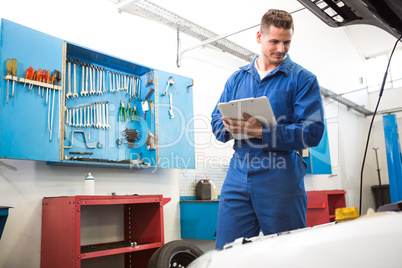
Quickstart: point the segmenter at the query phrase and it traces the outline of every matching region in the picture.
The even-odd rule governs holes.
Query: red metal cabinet
[[[345,196],[346,191],[342,190],[332,190],[328,191],[307,191],[308,200],[306,220],[307,227],[323,224],[335,221],[335,212],[336,208],[346,207]]]
[[[146,195],[142,196],[134,195],[129,196],[78,196],[56,197],[44,197],[42,203],[41,268],[56,267],[60,268],[65,267],[81,267],[81,260],[88,259],[117,254],[125,254],[125,267],[146,267],[151,255],[160,247],[164,244],[163,206],[170,201],[170,198],[165,198],[161,195]],[[124,229],[124,241],[97,244],[93,245],[81,245],[81,211],[84,206],[102,206],[100,205],[115,206],[123,206],[124,214],[124,226],[120,227]]]

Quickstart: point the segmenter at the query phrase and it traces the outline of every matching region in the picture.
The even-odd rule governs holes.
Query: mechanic
[[[217,139],[223,143],[233,139],[232,133],[243,133],[253,137],[249,139],[234,140],[234,153],[221,192],[218,220],[216,248],[223,248],[224,244],[231,242],[240,237],[250,237],[257,236],[261,229],[264,235],[306,227],[307,196],[304,186],[304,176],[306,172],[306,164],[296,150],[319,145],[324,129],[322,101],[318,81],[314,74],[293,62],[287,54],[294,31],[292,15],[285,11],[271,9],[263,15],[256,39],[261,48],[261,53],[248,65],[242,67],[229,77],[218,103],[245,98],[266,96],[269,100],[277,122],[276,126],[265,126],[258,120],[245,113],[243,114],[244,120],[232,120],[222,117],[216,105],[212,115],[212,130]]]

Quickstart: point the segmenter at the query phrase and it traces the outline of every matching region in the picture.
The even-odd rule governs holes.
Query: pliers
[[[133,121],[134,114],[136,117],[136,121],[139,122],[139,117],[136,106],[134,105],[133,109],[132,110],[132,119],[131,120]]]
[[[122,100],[121,103],[121,105],[119,109],[119,118],[120,122],[125,122],[126,120],[127,114],[124,104],[124,100]]]

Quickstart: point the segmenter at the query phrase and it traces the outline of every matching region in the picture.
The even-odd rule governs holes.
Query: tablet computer
[[[248,113],[253,117],[257,119],[265,126],[276,126],[277,124],[274,113],[273,112],[269,100],[266,96],[255,98],[248,98],[236,100],[224,103],[219,103],[218,108],[223,117],[226,117],[235,120],[244,120],[243,113]],[[244,139],[253,138],[246,134],[232,134],[234,138],[239,140]]]

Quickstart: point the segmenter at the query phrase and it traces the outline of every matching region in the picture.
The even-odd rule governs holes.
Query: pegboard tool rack
[[[133,168],[159,167],[164,168],[195,168],[195,163],[192,79],[139,64],[74,44],[9,21],[1,19],[0,73],[4,74],[0,82],[0,158],[37,160],[57,165],[70,165]],[[34,69],[59,70],[61,74],[60,84],[53,85],[37,81],[25,79],[25,72],[31,65]],[[18,66],[16,76],[6,73],[6,59],[18,59]],[[7,96],[6,89],[8,83],[13,84],[15,96]],[[95,86],[99,91],[94,91]]]

